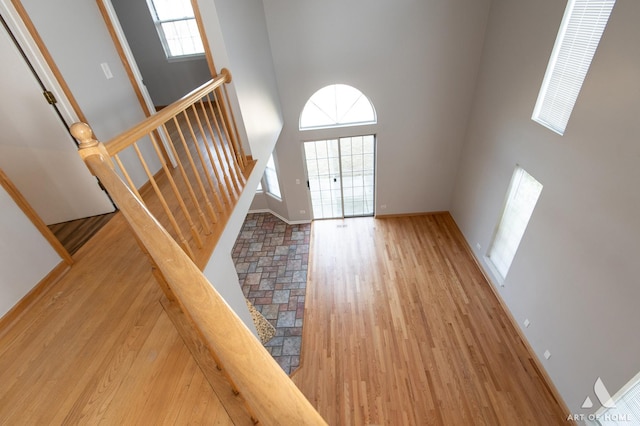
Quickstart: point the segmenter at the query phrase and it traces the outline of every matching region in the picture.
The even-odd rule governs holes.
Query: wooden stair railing
[[[183,109],[185,105],[190,109],[192,99],[201,99],[199,90],[206,90],[224,80],[216,79],[149,119],[149,124],[137,126],[107,144],[102,144],[95,139],[89,126],[79,122],[72,126],[71,132],[80,142],[80,154],[90,170],[104,185],[128,222],[142,249],[148,256],[158,283],[165,295],[162,304],[235,425],[261,423],[267,425],[325,425],[326,423],[295,385],[215,289],[188,255],[184,245],[179,245],[144,204],[141,196],[129,179],[129,185],[117,174],[116,165],[120,166],[120,172],[127,177],[117,159],[110,159],[127,145],[129,140],[135,141],[143,135],[148,135],[156,128],[155,124]],[[233,155],[237,160],[238,175],[243,170],[240,164],[244,154],[236,150]],[[236,144],[229,137],[227,145]],[[164,174],[173,172],[163,167]]]
[[[221,74],[172,104],[116,137],[104,143],[105,150],[115,163],[116,169],[132,191],[167,229],[190,257],[194,260],[194,250],[203,248],[203,239],[212,234],[214,226],[231,212],[255,163],[247,158],[241,143],[224,84],[231,81],[231,74],[224,68]],[[143,171],[147,183],[140,188],[136,186],[135,172]],[[153,200],[152,205],[147,204],[148,198]]]

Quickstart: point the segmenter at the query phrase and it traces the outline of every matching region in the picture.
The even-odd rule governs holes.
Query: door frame
[[[20,45],[32,66],[49,91],[53,93],[57,101],[57,105],[63,120],[68,127],[74,123],[80,121],[86,122],[86,118],[80,109],[42,40],[22,5],[20,0],[0,0],[0,11],[12,33]]]
[[[376,217],[377,169],[377,133],[373,131],[369,132],[357,133],[348,132],[344,134],[335,134],[302,140],[300,145],[301,149],[303,168],[307,182],[307,198],[309,207],[311,212],[312,220],[322,220],[341,219],[359,217]],[[341,139],[372,136],[374,145],[373,160],[373,169],[374,173],[373,180],[373,187],[374,191],[372,200],[373,206],[373,211],[371,215],[344,216],[344,187],[343,182],[342,159]],[[341,209],[342,215],[338,217],[315,219],[313,211],[313,203],[309,186],[309,176],[305,148],[305,143],[314,142],[327,141],[336,139],[338,148],[338,158],[340,179]]]
[[[145,115],[148,117],[155,112],[155,107],[151,98],[143,82],[142,76],[121,26],[115,10],[112,4],[111,0],[96,0],[96,3],[101,13],[119,56]]]

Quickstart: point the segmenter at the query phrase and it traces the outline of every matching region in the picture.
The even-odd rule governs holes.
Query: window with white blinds
[[[605,426],[632,425],[640,425],[640,373],[637,374],[620,392],[613,397],[614,403],[614,407],[602,409],[596,415],[598,425]]]
[[[502,284],[511,265],[543,187],[540,183],[523,169],[517,166],[512,177],[504,209],[495,234],[487,254],[487,259],[490,266],[497,275],[500,284]]]
[[[532,119],[563,136],[569,119],[594,55],[616,0],[569,0],[544,78],[533,113]]]

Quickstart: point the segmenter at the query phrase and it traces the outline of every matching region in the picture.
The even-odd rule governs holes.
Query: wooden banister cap
[[[70,127],[70,131],[73,137],[77,139],[80,143],[80,147],[82,148],[94,146],[98,144],[98,141],[94,137],[93,132],[91,128],[88,124],[81,122],[77,122]]]
[[[224,75],[225,77],[225,83],[229,84],[232,80],[232,75],[230,71],[226,68],[222,68],[220,72],[220,74]]]

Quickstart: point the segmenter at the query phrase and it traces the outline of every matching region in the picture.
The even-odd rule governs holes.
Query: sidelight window
[[[491,268],[497,275],[501,285],[509,270],[543,187],[540,183],[522,168],[518,166],[513,173],[503,212],[493,239],[487,254],[488,262]]]

